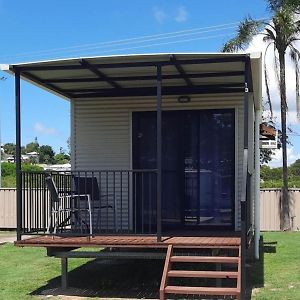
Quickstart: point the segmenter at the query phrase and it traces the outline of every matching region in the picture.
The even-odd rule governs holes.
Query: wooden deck
[[[103,247],[138,248],[167,248],[170,244],[174,247],[187,248],[192,248],[190,247],[199,248],[238,248],[241,242],[240,237],[213,236],[191,237],[184,236],[168,237],[162,237],[162,241],[158,242],[155,236],[131,236],[121,235],[119,236],[105,236],[83,237],[72,237],[50,236],[38,236],[15,242],[16,246],[27,247],[82,247]]]

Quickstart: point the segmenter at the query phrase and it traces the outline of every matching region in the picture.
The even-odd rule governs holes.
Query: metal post
[[[248,149],[248,124],[249,118],[248,114],[249,108],[249,80],[251,75],[250,72],[250,57],[247,56],[246,58],[245,65],[245,83],[244,102],[244,149]]]
[[[162,232],[161,225],[162,227],[161,220],[161,210],[162,204],[161,206],[162,186],[162,110],[161,106],[162,102],[162,94],[161,90],[162,86],[161,69],[161,65],[157,65],[157,241],[161,241]]]
[[[255,206],[254,204],[255,210],[255,215],[254,213],[255,220],[254,225],[255,223],[255,258],[259,260],[259,252],[260,230],[260,156],[259,135],[259,127],[261,116],[261,110],[259,109],[255,111],[255,180]]]
[[[68,285],[68,258],[66,257],[62,257],[61,260],[61,285],[63,290],[67,289]]]
[[[21,172],[21,120],[20,93],[20,73],[17,69],[17,71],[15,71],[15,102],[16,124],[16,151],[15,155],[16,169],[16,180],[17,194],[16,193],[17,200],[16,198],[17,204],[17,240],[21,240],[22,220],[22,195]]]
[[[248,117],[249,109],[249,87],[248,85],[250,81],[250,58],[251,57],[247,56],[245,62],[245,81],[244,104],[244,164],[243,173],[244,179],[243,186],[244,184],[243,197],[241,200],[241,299],[244,299],[246,290],[246,260],[247,238],[247,228],[246,224],[247,216],[247,201],[250,201],[247,198],[247,194],[249,187],[247,186],[248,180],[248,127],[249,115]]]

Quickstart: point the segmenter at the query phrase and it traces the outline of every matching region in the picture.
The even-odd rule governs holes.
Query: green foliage
[[[69,162],[70,160],[70,156],[66,154],[62,153],[58,153],[60,154],[56,154],[54,157],[54,163],[57,164],[65,164]]]
[[[35,142],[30,142],[32,143],[27,144],[25,148],[25,153],[36,152],[40,151],[39,150],[39,143]]]
[[[2,185],[0,186],[7,188],[11,188],[16,186],[16,165],[13,163],[2,162],[1,167],[2,175],[1,177],[2,181]],[[38,166],[26,163],[21,164],[21,169],[24,171],[30,172],[34,172],[43,171],[43,168],[42,168]]]
[[[55,153],[52,147],[48,145],[42,145],[39,149],[39,162],[42,163],[50,164],[54,162],[54,157]]]
[[[14,174],[13,176],[9,176],[1,177],[1,182],[2,180],[1,187],[4,188],[12,188],[16,187],[16,177]]]
[[[4,144],[3,148],[5,153],[11,155],[15,155],[16,145],[13,143],[8,143]]]
[[[11,176],[15,175],[16,169],[16,165],[12,163],[4,162],[1,165],[1,172],[3,177],[7,176]]]
[[[300,176],[300,159],[296,160],[293,164],[290,165],[289,170],[291,175],[296,176]]]
[[[283,184],[282,179],[282,167],[276,168],[271,168],[268,166],[263,165],[260,170],[262,182],[261,183],[261,188],[282,188]],[[291,164],[288,168],[288,172],[289,176],[288,181],[288,186],[291,188],[300,188],[300,159]]]
[[[21,167],[22,171],[31,172],[36,172],[43,171],[43,168],[39,166],[30,164],[28,163],[23,163]]]

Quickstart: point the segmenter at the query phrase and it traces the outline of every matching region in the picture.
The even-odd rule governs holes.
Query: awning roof
[[[190,53],[188,54],[163,54],[129,55],[79,58],[6,65],[1,65],[1,69],[13,73],[19,72],[22,78],[65,98],[71,99],[78,98],[82,99],[89,98],[135,96],[148,96],[155,95],[157,79],[156,66],[161,64],[162,70],[163,95],[219,93],[227,93],[244,92],[245,84],[245,76],[247,76],[250,90],[253,81],[253,89],[259,91],[261,78],[260,54],[247,54],[213,53],[208,54]],[[246,68],[247,61],[251,61],[248,76]]]

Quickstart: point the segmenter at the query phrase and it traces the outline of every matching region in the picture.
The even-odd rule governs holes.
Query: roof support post
[[[157,131],[156,129],[157,135],[157,155],[156,159],[157,163],[157,241],[161,241],[162,231],[161,216],[161,212],[162,204],[161,206],[162,196],[162,76],[161,65],[157,65]]]
[[[245,299],[246,285],[246,258],[247,244],[248,226],[247,222],[249,213],[248,208],[249,206],[247,202],[250,201],[249,193],[250,189],[249,183],[250,183],[249,177],[250,175],[248,171],[248,138],[249,106],[249,86],[251,74],[250,71],[250,58],[248,55],[245,60],[245,80],[244,103],[244,152],[243,173],[243,182],[244,188],[242,197],[240,205],[241,213],[241,299]]]
[[[260,244],[260,153],[259,136],[260,134],[259,129],[259,125],[261,121],[261,112],[260,108],[256,110],[255,111],[255,181],[254,185],[255,195],[254,194],[255,200],[255,205],[254,203],[255,211],[254,215],[255,221],[254,220],[255,239],[255,258],[258,259],[260,258],[260,248],[259,250]]]
[[[16,168],[16,177],[17,197],[16,201],[17,207],[17,240],[21,240],[22,222],[22,193],[21,170],[21,116],[20,93],[20,72],[17,70],[15,73],[15,103],[16,125],[16,150],[15,154]]]

